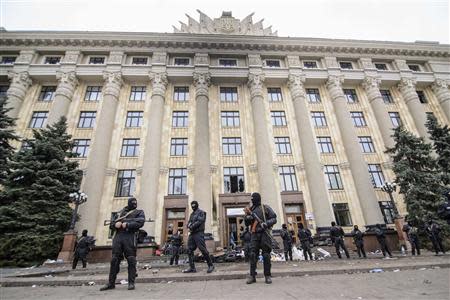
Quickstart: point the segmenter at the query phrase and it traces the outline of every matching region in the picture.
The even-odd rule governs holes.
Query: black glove
[[[261,224],[261,225],[263,229],[267,229],[268,227],[268,225],[264,222],[262,223]]]

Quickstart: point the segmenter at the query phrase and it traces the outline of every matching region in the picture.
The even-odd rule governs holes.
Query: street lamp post
[[[86,194],[80,190],[79,191],[71,193],[69,196],[72,203],[74,203],[75,207],[72,214],[72,217],[69,229],[69,231],[73,231],[74,230],[77,216],[79,204],[80,205],[88,200],[86,199],[88,198]]]
[[[381,188],[384,192],[388,193],[394,212],[394,219],[396,219],[400,217],[399,213],[396,206],[392,193],[396,191],[397,186],[396,183],[393,183],[386,181],[382,187]]]

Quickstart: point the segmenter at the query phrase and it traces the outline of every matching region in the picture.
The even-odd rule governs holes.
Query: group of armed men
[[[244,209],[245,215],[244,219],[246,230],[241,238],[244,242],[244,248],[247,262],[249,260],[250,270],[246,283],[251,284],[256,282],[256,266],[261,251],[265,281],[268,284],[272,283],[271,274],[271,256],[272,248],[275,243],[271,233],[272,226],[277,223],[277,217],[271,206],[261,204],[261,195],[255,192],[251,194],[251,205]],[[135,290],[136,269],[137,233],[145,222],[145,215],[143,210],[137,209],[137,198],[129,198],[127,206],[122,209],[110,224],[110,229],[114,231],[114,236],[112,244],[112,256],[110,267],[108,283],[99,289],[102,291],[114,289],[121,260],[126,259],[128,263],[128,290]],[[189,233],[187,246],[188,250],[189,267],[182,273],[195,273],[196,269],[194,261],[194,251],[198,248],[202,254],[208,266],[207,273],[213,272],[215,268],[206,246],[204,234],[206,217],[206,212],[200,209],[197,201],[191,201],[192,210],[187,226]],[[298,236],[305,259],[314,260],[311,252],[312,240],[311,231],[300,223],[298,227]],[[349,253],[344,243],[344,230],[333,221],[330,231],[331,238],[336,248],[337,257],[341,258],[340,247],[349,259]],[[87,232],[85,229],[82,236],[76,246],[73,264],[75,269],[79,258],[83,263],[83,267],[86,268],[86,258],[90,245],[87,238]],[[430,221],[426,229],[433,244],[436,254],[441,251],[445,254],[438,224]],[[283,241],[285,260],[292,259],[293,236],[284,223],[280,234]],[[412,246],[412,255],[420,254],[420,247],[417,232],[417,228],[408,222],[403,229],[406,233]],[[177,230],[171,235],[172,249],[172,255],[170,263],[177,265],[182,244],[182,237]],[[355,224],[352,234],[359,257],[366,257],[363,234]],[[384,255],[392,256],[386,242],[386,237],[380,224],[375,227],[375,233]]]

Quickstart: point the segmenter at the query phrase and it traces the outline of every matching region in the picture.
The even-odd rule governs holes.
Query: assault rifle
[[[104,226],[109,226],[111,224],[125,220],[126,216],[126,215],[124,216],[116,219],[108,220],[104,220]],[[144,222],[155,222],[155,220],[153,220],[149,218],[150,219],[144,219]],[[142,220],[142,218],[134,218],[132,219],[127,219],[130,220]]]
[[[274,239],[268,229],[269,228],[264,228],[262,225],[264,223],[259,216],[252,211],[247,207],[244,210],[244,211],[252,216],[257,222],[257,223],[261,224],[261,227],[263,228],[263,232],[268,236],[271,241],[272,245],[279,247],[279,246],[278,242]],[[265,214],[264,208],[263,210],[263,214]]]

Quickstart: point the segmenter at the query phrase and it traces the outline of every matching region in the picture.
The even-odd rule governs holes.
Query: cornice
[[[415,43],[335,39],[301,38],[262,36],[248,36],[197,34],[171,33],[113,32],[93,32],[29,31],[6,31],[1,34],[0,42],[3,46],[32,47],[46,47],[50,46],[65,47],[98,47],[121,48],[125,47],[140,48],[179,48],[206,49],[224,49],[245,50],[299,52],[355,54],[416,56],[439,57],[448,57],[450,53],[449,45],[433,43]]]

